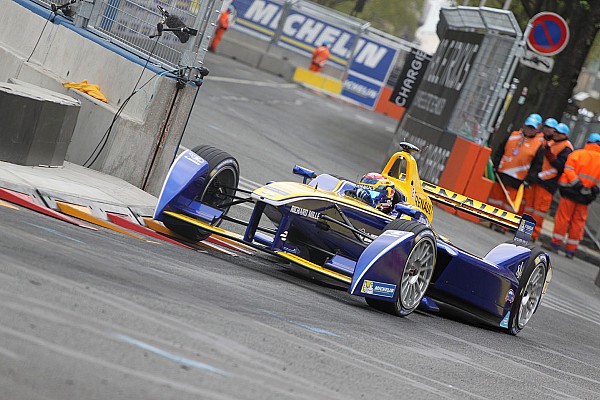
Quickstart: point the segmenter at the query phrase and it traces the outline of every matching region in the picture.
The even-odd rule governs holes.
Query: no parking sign
[[[569,29],[567,24],[563,18],[557,14],[549,12],[541,12],[534,16],[530,21],[531,29],[527,39],[527,43],[531,49],[541,55],[550,56],[557,54],[565,48],[568,42],[569,36]]]

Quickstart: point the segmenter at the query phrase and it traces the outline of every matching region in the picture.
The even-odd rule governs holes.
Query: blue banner
[[[343,85],[341,95],[349,98],[370,108],[374,107],[383,86],[383,83],[379,82],[372,82],[372,81],[363,79],[350,73]]]
[[[303,54],[310,55],[315,47],[329,40],[332,44],[330,49],[331,53],[329,61],[340,66],[346,66],[352,53],[357,35],[356,33],[328,23],[297,10],[292,9],[285,22],[280,40],[278,44],[285,47]],[[232,4],[237,9],[236,29],[252,33],[257,36],[269,41],[277,29],[283,8],[282,3],[270,0],[234,0]],[[360,37],[355,51],[355,55],[350,69],[358,73],[382,82],[386,79],[389,69],[396,56],[396,49],[390,47],[366,37]]]

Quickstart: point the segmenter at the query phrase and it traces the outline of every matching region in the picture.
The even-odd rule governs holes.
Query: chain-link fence
[[[112,43],[128,50],[144,58],[150,57],[151,62],[169,69],[181,66],[197,66],[201,64],[213,34],[215,25],[225,0],[80,0],[75,9],[73,17],[76,24],[106,39]],[[177,36],[165,29],[187,27],[198,31],[197,36],[185,35]],[[35,1],[51,9],[53,2],[46,0]],[[163,8],[172,17],[165,21],[165,17],[158,7]],[[157,26],[162,21],[165,30],[161,35]],[[67,2],[63,0],[53,4],[59,5]],[[180,37],[187,39],[182,41]]]

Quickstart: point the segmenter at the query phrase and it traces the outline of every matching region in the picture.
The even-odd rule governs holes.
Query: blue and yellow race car
[[[379,174],[370,174],[357,183],[331,174],[318,174],[296,165],[292,171],[302,178],[302,182],[271,182],[251,192],[238,189],[239,166],[234,157],[219,149],[205,145],[183,152],[172,165],[158,200],[154,218],[176,233],[194,242],[215,234],[237,241],[269,253],[347,285],[350,294],[363,297],[372,308],[406,317],[418,307],[436,311],[439,301],[461,309],[515,336],[526,325],[537,309],[552,275],[550,257],[545,251],[528,243],[536,222],[529,215],[519,216],[420,180],[416,161],[412,154],[420,149],[408,143],[401,143],[402,150],[393,155]],[[514,239],[496,246],[481,258],[462,250],[434,231],[432,200],[516,231]],[[245,221],[228,215],[231,208],[242,203],[253,203],[253,211]],[[243,234],[218,227],[224,219],[244,227]]]

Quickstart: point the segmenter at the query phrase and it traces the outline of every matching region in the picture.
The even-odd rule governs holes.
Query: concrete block
[[[286,80],[292,82],[295,70],[295,67],[290,64],[288,60],[276,55],[264,54],[261,59],[258,68],[265,71],[270,72],[283,78]]]
[[[13,55],[4,48],[0,46],[0,60],[2,60],[0,71],[0,82],[9,81],[10,78],[17,76],[22,62],[19,58],[11,56]]]
[[[216,52],[219,54],[229,57],[256,68],[259,64],[261,60],[263,52],[261,49],[246,45],[242,42],[236,42],[229,40],[223,39],[219,45]]]

